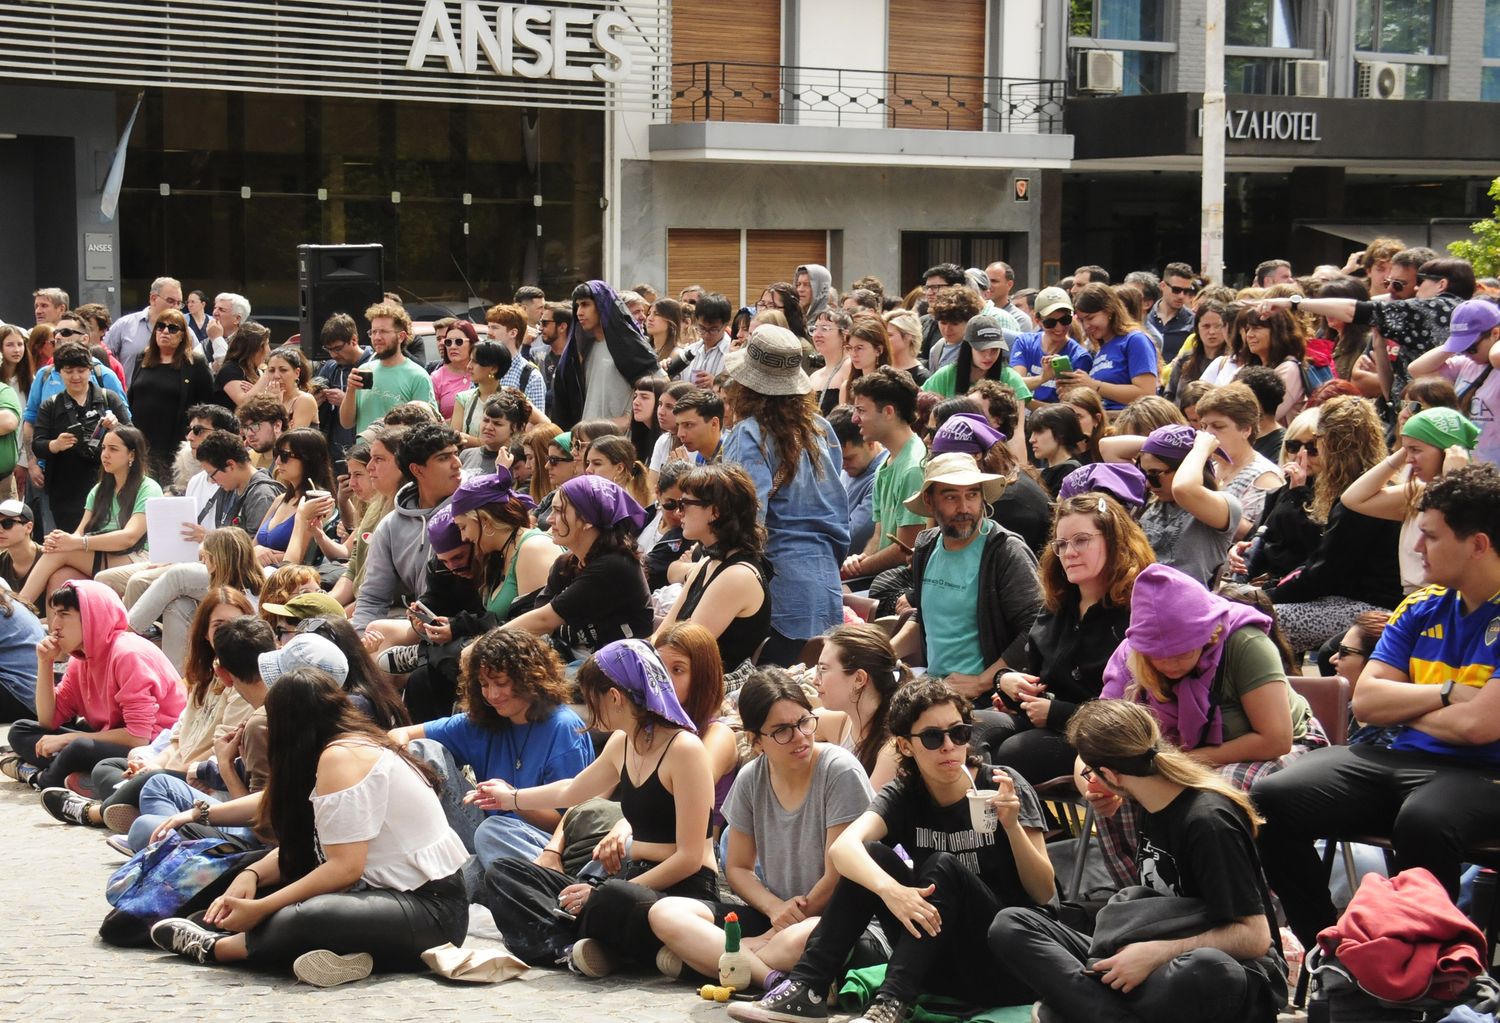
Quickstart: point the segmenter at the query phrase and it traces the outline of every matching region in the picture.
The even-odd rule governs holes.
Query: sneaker
[[[904,1023],[908,1015],[907,1003],[883,995],[877,995],[875,1000],[862,1015],[853,1019],[850,1023]]]
[[[129,831],[130,827],[140,815],[139,809],[132,805],[121,803],[104,806],[102,813],[103,824],[112,832],[122,835]]]
[[[111,849],[127,858],[135,857],[135,852],[130,845],[127,837],[123,834],[110,834],[105,839],[105,844]]]
[[[213,948],[220,934],[184,918],[167,918],[153,925],[150,930],[150,938],[158,948],[193,960],[201,964],[214,963]]]
[[[13,751],[0,756],[0,774],[14,781],[20,781],[19,771],[24,762]]]
[[[419,645],[408,645],[388,648],[380,653],[377,660],[380,669],[391,675],[409,675],[417,669],[422,662],[421,651]]]
[[[756,1002],[732,1002],[727,1006],[730,1018],[748,1023],[798,1023],[805,1020],[827,1020],[828,1009],[825,1001],[810,990],[806,984],[788,978]]]
[[[94,792],[91,781],[91,776],[83,772],[72,772],[64,779],[64,786],[79,795],[89,799],[94,799]]]
[[[581,938],[570,947],[567,962],[570,970],[583,976],[597,979],[607,976],[614,972],[617,966],[615,958],[598,939]]]
[[[319,987],[331,987],[367,978],[373,971],[373,957],[367,953],[341,955],[328,950],[315,950],[297,957],[293,964],[293,971],[298,980]]]
[[[26,785],[38,790],[42,787],[39,779],[42,772],[41,768],[28,764],[23,763],[18,766],[17,780]]]
[[[43,790],[41,794],[42,805],[53,817],[62,822],[86,826],[95,826],[88,816],[90,808],[97,808],[97,803],[76,793],[70,789],[61,787],[52,787]]]
[[[656,967],[662,975],[675,980],[681,977],[684,964],[680,956],[667,947],[663,946],[656,955],[655,960]]]
[[[141,637],[153,642],[159,642],[162,638],[163,633],[161,625],[157,623],[154,623],[147,628],[138,632]]]

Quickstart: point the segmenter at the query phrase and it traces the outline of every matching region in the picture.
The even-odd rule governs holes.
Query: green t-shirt
[[[355,433],[360,433],[380,419],[393,408],[408,401],[425,401],[436,407],[437,401],[430,377],[420,365],[405,357],[392,367],[373,360],[359,367],[361,373],[369,375],[368,385],[357,393]]]
[[[898,452],[889,457],[876,469],[872,492],[872,507],[876,528],[876,551],[891,544],[885,534],[895,532],[901,526],[926,524],[925,518],[908,510],[904,505],[904,501],[921,490],[923,483],[923,462],[927,454],[925,445],[919,436],[913,434],[908,443]]]
[[[0,476],[9,475],[15,468],[19,455],[19,442],[22,435],[22,406],[18,393],[11,385],[0,383],[0,410],[9,410],[17,416],[17,428],[0,438]]]
[[[1251,724],[1241,702],[1245,695],[1267,684],[1287,678],[1280,655],[1273,641],[1260,629],[1247,625],[1235,631],[1227,640],[1221,664],[1220,704],[1223,742],[1228,742],[1251,732]],[[1299,739],[1306,735],[1311,712],[1306,700],[1288,686],[1287,690],[1291,713],[1293,739]]]
[[[952,673],[977,674],[986,667],[979,641],[976,597],[981,558],[985,545],[985,536],[998,527],[988,519],[983,519],[980,532],[963,549],[949,551],[939,538],[923,572],[920,600],[921,619],[928,661],[927,674],[942,676]]]
[[[922,387],[922,390],[938,394],[945,398],[956,397],[956,363],[951,363],[938,369]],[[1032,392],[1018,373],[1008,365],[1004,365],[999,382],[1013,389],[1018,399],[1024,402],[1032,399]]]
[[[137,489],[133,506],[128,514],[122,515],[118,492],[114,497],[110,517],[100,526],[91,529],[90,533],[100,533],[118,530],[135,514],[145,514],[146,502],[150,498],[163,496],[163,491],[159,484],[148,476],[143,476]],[[85,504],[85,522],[92,511],[96,495],[99,488],[97,483],[88,493]]]

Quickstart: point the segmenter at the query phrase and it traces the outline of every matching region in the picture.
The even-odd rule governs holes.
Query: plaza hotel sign
[[[1225,112],[1225,132],[1228,139],[1234,141],[1252,141],[1314,143],[1321,142],[1317,112],[1304,111],[1229,109]],[[1198,136],[1203,136],[1203,111],[1201,107],[1197,114]]]
[[[450,73],[474,75],[486,66],[497,76],[575,82],[617,84],[629,78],[632,57],[622,38],[631,26],[625,15],[619,11],[502,3],[482,4],[476,0],[427,0],[404,65],[410,71],[422,71],[435,58],[442,61]]]

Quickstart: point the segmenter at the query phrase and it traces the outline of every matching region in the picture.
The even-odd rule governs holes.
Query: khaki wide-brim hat
[[[981,485],[983,498],[988,504],[998,500],[1006,488],[1007,482],[1003,476],[981,471],[972,455],[959,452],[950,452],[933,457],[925,464],[922,488],[904,502],[904,506],[912,513],[932,518],[933,514],[927,499],[928,492],[936,483],[962,487]]]
[[[806,395],[812,391],[811,381],[801,366],[803,354],[801,342],[787,329],[773,324],[762,324],[755,329],[745,347],[727,354],[724,361],[725,370],[733,381],[758,394],[770,396]]]

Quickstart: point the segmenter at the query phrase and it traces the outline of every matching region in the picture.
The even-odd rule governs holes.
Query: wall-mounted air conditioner
[[[1361,98],[1370,98],[1390,100],[1404,100],[1406,84],[1406,69],[1403,65],[1380,61],[1357,61],[1356,95]]]
[[[1328,93],[1327,83],[1328,77],[1328,62],[1323,60],[1298,59],[1291,62],[1292,78],[1291,94],[1298,97],[1326,97]]]
[[[1079,91],[1106,94],[1120,94],[1123,90],[1123,72],[1124,56],[1122,50],[1090,49],[1082,51],[1079,85]]]

